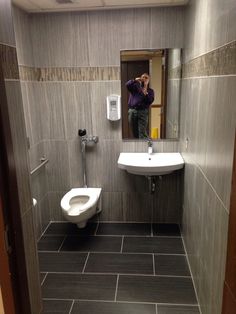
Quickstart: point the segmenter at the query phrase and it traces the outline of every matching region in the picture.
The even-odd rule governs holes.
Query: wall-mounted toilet
[[[79,228],[83,228],[86,226],[88,219],[101,211],[101,194],[102,188],[74,188],[67,192],[64,196],[61,201],[61,205],[62,211],[66,220],[76,224]]]

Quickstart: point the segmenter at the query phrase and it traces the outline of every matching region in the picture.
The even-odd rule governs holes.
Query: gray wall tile
[[[41,299],[40,279],[39,276],[39,268],[37,250],[36,241],[36,237],[34,229],[33,214],[31,209],[26,212],[22,218],[23,235],[24,239],[25,255],[27,266],[27,271],[29,288],[31,307],[32,313],[39,313],[41,308],[42,308]]]
[[[3,0],[0,4],[0,42],[4,44],[15,46],[15,42],[14,31],[13,27],[12,14],[11,1],[7,0]]]
[[[17,181],[19,193],[19,197],[22,214],[26,212],[32,206],[32,202],[30,186],[29,181],[29,164],[27,150],[27,140],[25,126],[23,107],[22,101],[21,90],[19,81],[5,81],[5,85],[8,105],[10,125],[11,129],[13,143],[13,147],[16,167]]]
[[[54,141],[53,140],[45,142],[45,148],[46,156],[48,156],[49,162],[46,169],[48,178],[48,185],[49,191],[64,191],[69,189],[70,185],[69,159],[68,156],[68,145],[66,141]]]
[[[203,314],[221,313],[226,254],[226,248],[228,225],[229,198],[231,187],[231,181],[234,137],[236,116],[233,98],[235,99],[235,76],[202,77],[194,77],[193,74],[191,79],[184,79],[182,83],[180,148],[185,160],[184,196],[183,215],[183,235],[201,308]],[[229,33],[229,29],[235,26],[235,21],[229,28],[229,20],[235,12],[231,14],[232,2],[228,1],[201,1],[191,0],[186,12],[185,35],[185,62],[191,60],[195,57],[225,44],[233,39]],[[210,69],[213,65],[208,62],[201,65]],[[188,147],[184,144],[187,137],[189,140]],[[226,61],[228,67],[230,60]],[[194,75],[198,76],[198,72]]]
[[[13,18],[15,34],[16,42],[17,49],[18,63],[22,65],[29,65],[33,66],[33,57],[31,40],[30,33],[29,15],[18,7],[13,6],[12,10],[13,14]]]

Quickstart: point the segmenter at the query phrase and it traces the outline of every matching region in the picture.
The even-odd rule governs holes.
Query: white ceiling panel
[[[162,6],[179,5],[183,5],[187,4],[188,0],[13,0],[13,3],[18,6],[29,12],[49,12],[72,11],[93,10],[102,9],[121,8],[147,7]]]

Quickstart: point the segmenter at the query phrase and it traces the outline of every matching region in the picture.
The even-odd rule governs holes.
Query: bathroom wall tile
[[[183,23],[184,19],[183,18],[184,10],[180,6],[175,8],[163,8],[156,10],[151,9],[151,30],[150,34],[151,38],[151,47],[154,48],[183,48]]]
[[[93,134],[99,136],[104,139],[121,139],[121,121],[112,122],[107,119],[107,114],[106,99],[107,95],[114,94],[120,94],[120,84],[119,80],[114,82],[91,82],[90,89],[91,87],[91,104],[92,124]]]
[[[41,300],[40,280],[39,273],[39,268],[37,252],[35,232],[34,231],[33,214],[31,209],[26,212],[22,218],[22,222],[24,242],[26,265],[28,281],[30,298],[31,308],[34,313],[38,313],[39,309],[42,307]]]
[[[15,42],[14,31],[12,23],[12,14],[11,1],[6,0],[2,0],[0,6],[0,42],[5,44],[15,46]]]
[[[27,150],[27,143],[24,117],[22,99],[21,94],[20,81],[5,81],[6,92],[8,104],[8,108],[9,114],[10,124],[12,135],[14,155],[15,159],[17,180],[19,195],[20,206],[22,214],[26,212],[32,205],[32,201],[30,188],[29,181],[29,166]]]
[[[167,83],[168,94],[167,101],[166,124],[167,122],[166,133],[166,138],[178,138],[178,131],[179,125],[178,127],[179,121],[179,107],[180,106],[176,105],[178,101],[180,98],[180,92],[181,80],[173,80],[169,79]]]
[[[69,189],[70,185],[70,178],[69,163],[68,150],[68,146],[66,141],[54,141],[53,140],[45,142],[45,151],[46,155],[49,160],[46,169],[48,177],[48,183],[49,191],[65,191]]]
[[[26,133],[29,140],[29,143],[31,147],[33,144],[33,138],[31,126],[30,121],[29,103],[28,100],[27,85],[26,83],[21,81],[21,87],[22,99],[23,105],[24,117],[26,129]]]
[[[206,151],[206,168],[204,170],[209,180],[222,200],[226,208],[229,210],[231,183],[231,178],[233,158],[233,154],[236,114],[236,110],[234,100],[235,94],[235,85],[236,81],[235,77],[230,78],[219,78],[211,80],[212,87],[215,92],[211,98],[210,107],[211,114],[209,116],[207,127],[207,139],[208,143]]]
[[[175,141],[163,141],[163,152],[179,152],[179,141],[177,140]],[[157,148],[157,151],[155,151],[155,143],[154,145],[154,152],[159,152]]]
[[[150,194],[146,193],[131,193],[123,192],[123,203],[124,221],[141,222],[151,222],[152,220],[152,209],[153,211],[152,197]]]
[[[18,60],[19,64],[28,65],[33,66],[33,57],[31,40],[30,35],[30,27],[29,18],[28,14],[19,8],[13,5],[12,9],[14,26],[16,42]]]
[[[186,175],[185,179],[186,183],[185,194],[183,222],[183,234],[188,255],[195,283],[203,313],[220,313],[222,296],[226,253],[227,231],[228,215],[224,207],[217,197],[214,191],[204,177],[202,172],[195,166],[186,166]]]
[[[68,188],[66,191],[58,192],[50,192],[48,193],[48,197],[50,213],[50,220],[53,221],[65,221],[65,219],[62,213],[61,206],[60,208],[60,203],[62,198],[69,190]]]
[[[47,157],[45,153],[45,143],[42,141],[39,142],[39,143],[32,146],[30,148],[28,152],[29,152],[29,157],[30,169],[31,171],[39,165],[41,161],[39,160],[44,157],[48,158]],[[45,168],[41,168],[42,170]],[[47,168],[47,163],[46,166]]]
[[[97,11],[90,12],[88,16],[89,28],[89,58],[91,66],[118,65],[120,64],[120,49],[134,48],[132,44],[133,42],[131,29],[133,29],[132,23],[133,21],[133,10],[115,10],[111,11]],[[100,34],[106,34],[106,36],[100,36]],[[116,35],[114,37],[114,30]],[[105,49],[101,49],[102,46]],[[105,48],[109,47],[109,49]]]
[[[235,23],[232,22],[235,17],[235,12],[232,1],[228,0],[223,2],[219,0],[210,0],[206,1],[202,0],[199,1],[193,0],[187,8],[186,13],[185,29],[186,31],[186,57],[185,62],[195,57],[214,49],[215,48],[221,46],[230,41],[235,40]]]
[[[99,216],[99,220],[102,221],[123,221],[123,205],[122,192],[108,192],[102,191],[102,197],[101,195],[102,201],[102,211]]]
[[[153,196],[153,222],[177,223],[181,223],[182,212],[181,208],[182,204],[182,170],[178,171],[180,172],[175,172],[167,176],[163,176],[162,179],[157,179],[156,186],[156,190]]]
[[[75,100],[74,105],[71,105],[71,111],[68,110],[66,116],[65,115],[66,121],[67,138],[74,138],[78,139],[78,129],[86,129],[88,135],[93,134],[92,123],[92,117],[93,111],[92,113],[91,92],[91,82],[74,82],[74,88]]]
[[[4,77],[6,79],[19,79],[19,73],[17,59],[17,55],[16,48],[14,47],[3,44],[0,41],[0,59]]]
[[[46,103],[41,105],[44,105],[42,114],[44,118],[46,112],[46,116],[44,124],[44,130],[45,134],[44,135],[46,139],[53,139],[60,140],[65,139],[65,122],[63,109],[66,96],[64,93],[63,86],[59,83],[49,83],[44,85],[45,90],[46,94]]]
[[[88,13],[84,12],[72,12],[70,17],[71,19],[73,33],[72,34],[72,44],[73,42],[72,49],[72,59],[71,61],[73,65],[74,66],[78,67],[79,66],[86,66],[90,65],[89,60],[89,32]]]
[[[42,86],[37,83],[33,82],[29,82],[25,83],[27,94],[28,95],[24,95],[24,101],[27,105],[27,98],[28,100],[29,123],[30,125],[31,131],[29,135],[33,137],[31,139],[32,145],[37,144],[43,139],[43,132],[44,134],[43,126],[45,117],[45,113],[43,109],[44,107],[45,109],[45,93],[43,89],[42,91]]]
[[[34,232],[36,240],[38,240],[40,237],[42,233],[42,229],[41,216],[39,202],[37,199],[37,203],[36,205],[32,207],[33,221],[34,228]]]
[[[73,47],[72,42],[74,37],[73,33],[72,22],[70,17],[70,13],[61,14],[59,13],[57,14],[50,14],[30,15],[30,23],[31,27],[30,31],[32,43],[34,60],[34,65],[38,67],[57,66],[72,66],[72,51]]]
[[[41,236],[42,234],[50,222],[51,220],[51,210],[49,202],[49,192],[44,198],[40,200],[39,205],[39,209],[41,217],[41,225],[42,229]]]
[[[150,30],[151,30],[151,12],[156,10],[155,8],[149,9],[151,8],[143,8],[141,9],[135,9],[133,13],[132,24],[132,30],[130,30],[131,36],[134,37],[133,40],[133,47],[131,47],[131,49],[136,48],[134,49],[150,48],[153,34]],[[123,11],[121,14],[123,15]]]
[[[80,142],[79,137],[74,140],[69,140],[68,143],[68,147],[69,165],[70,179],[70,186],[71,188],[82,187],[84,182],[83,181],[82,157]],[[91,183],[90,178],[88,178],[88,186],[92,186],[92,181]],[[95,152],[94,156],[95,160],[97,157]]]

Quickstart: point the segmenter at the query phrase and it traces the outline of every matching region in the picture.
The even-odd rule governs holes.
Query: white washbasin
[[[168,174],[176,170],[183,168],[184,164],[184,161],[180,153],[155,153],[151,154],[145,153],[120,153],[118,161],[118,167],[125,170],[130,173],[140,175],[150,176],[159,175],[163,175]]]

